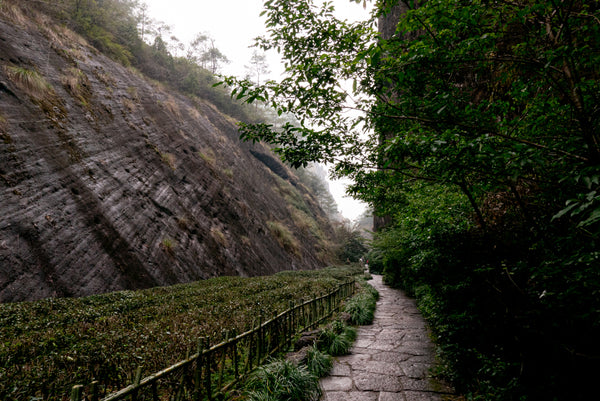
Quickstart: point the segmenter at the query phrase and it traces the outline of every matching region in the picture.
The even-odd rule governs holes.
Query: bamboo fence
[[[337,288],[329,293],[296,305],[292,302],[287,310],[274,316],[267,320],[261,315],[255,328],[239,335],[234,332],[226,332],[223,341],[211,346],[208,338],[202,337],[198,339],[196,353],[169,367],[146,377],[142,377],[142,368],[138,367],[132,384],[113,393],[108,394],[97,381],[86,386],[80,385],[73,386],[70,396],[70,401],[115,401],[119,400],[148,401],[171,400],[175,401],[192,400],[199,401],[221,399],[234,385],[273,355],[287,350],[291,347],[293,337],[299,333],[313,329],[333,315],[340,307],[343,301],[354,293],[355,282],[351,280],[342,284]]]

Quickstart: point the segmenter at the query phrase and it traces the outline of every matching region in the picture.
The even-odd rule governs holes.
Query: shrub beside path
[[[429,337],[425,321],[418,311],[414,301],[406,296],[402,291],[390,288],[383,284],[381,275],[373,275],[373,279],[369,283],[379,291],[380,296],[372,325],[358,327],[357,339],[349,355],[335,358],[334,365],[330,375],[320,380],[320,384],[323,391],[321,401],[438,401],[454,399],[449,388],[431,378],[429,372],[434,362],[434,349]]]

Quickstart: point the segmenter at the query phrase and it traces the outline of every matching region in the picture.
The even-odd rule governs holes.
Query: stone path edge
[[[373,279],[369,282],[380,294],[373,323],[367,326],[357,327],[357,338],[349,355],[336,357],[330,375],[320,380],[320,385],[323,393],[319,401],[460,401],[450,387],[430,375],[430,369],[435,365],[434,348],[429,336],[426,323],[416,307],[415,301],[399,290],[390,288],[384,284],[381,275],[373,275]]]

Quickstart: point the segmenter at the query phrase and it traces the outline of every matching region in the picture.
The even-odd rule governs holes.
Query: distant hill
[[[185,282],[222,275],[260,276],[282,270],[319,268],[328,261],[331,226],[315,198],[266,147],[239,142],[236,121],[204,98],[188,97],[104,55],[82,37],[45,15],[34,11],[23,2],[3,1],[0,10],[0,206],[0,301],[22,301],[49,297],[80,296],[122,289],[135,289]]]

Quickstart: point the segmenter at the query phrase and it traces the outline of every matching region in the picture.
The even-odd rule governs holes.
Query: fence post
[[[296,305],[294,301],[290,301],[290,305],[292,306],[290,317],[290,326],[292,335],[295,335],[297,331],[295,321],[296,323],[295,315],[296,317]]]
[[[142,370],[142,366],[138,366],[134,377],[133,385],[135,386],[139,386],[141,379]],[[131,399],[132,401],[136,401],[137,399],[137,389],[136,389],[132,392]]]
[[[99,399],[98,389],[99,383],[98,381],[93,381],[91,384],[90,393],[91,391],[91,401],[98,401]]]
[[[212,358],[212,354],[210,351],[210,339],[206,337],[205,342],[205,347],[208,351],[204,362],[205,374],[205,384],[207,396],[208,400],[212,400],[212,389],[211,376]]]
[[[226,360],[226,356],[227,346],[229,342],[229,331],[224,331],[222,337],[224,340],[224,344],[221,348],[221,357],[219,370],[219,374],[217,387],[218,391],[220,391],[222,387],[222,383],[224,372]]]
[[[203,360],[204,342],[204,337],[199,337],[197,344],[197,351],[198,357],[196,361],[196,367],[194,372],[195,392],[195,397],[196,401],[201,401],[201,397],[202,393],[201,391],[202,371]]]
[[[137,386],[140,384],[142,371],[142,366],[138,366],[136,370],[136,372],[133,385]]]
[[[285,352],[287,352],[287,339],[289,335],[287,321],[288,323],[288,311],[284,312],[280,318],[281,322],[280,321],[281,333],[281,345]]]
[[[261,311],[259,315],[259,321],[257,335],[257,366],[261,365],[262,352],[263,342],[263,330],[262,326],[263,316],[263,312]]]
[[[319,297],[319,319],[321,319],[325,314],[324,300],[324,296],[322,292],[320,292]]]
[[[159,401],[157,383],[156,381],[153,381],[151,385],[152,396],[152,400],[155,401]]]
[[[81,401],[82,397],[83,385],[75,385],[72,387],[71,396],[71,401]]]
[[[291,346],[291,337],[295,334],[293,330],[293,313],[294,305],[293,301],[289,301],[289,311],[287,315],[286,315],[287,339],[287,348],[289,349]]]
[[[251,330],[251,332],[248,337],[248,348],[247,357],[246,368],[245,373],[246,373],[252,370],[253,360],[254,338],[254,334]],[[253,320],[252,326],[252,330],[255,330],[256,326],[255,324],[256,320],[254,318]]]
[[[300,311],[300,324],[304,327],[306,326],[305,309],[304,301],[301,297],[300,302],[300,307],[299,305]]]
[[[271,350],[279,347],[281,343],[282,329],[281,331],[280,319],[277,318],[278,312],[275,310],[273,313],[273,330],[270,331],[272,332],[271,339]],[[269,354],[271,353],[270,351]]]
[[[237,348],[238,340],[234,340],[232,344],[233,352],[233,358],[234,370],[235,380],[239,380],[239,370],[238,366],[239,362],[238,357],[238,350]],[[234,328],[231,335],[232,339],[236,339],[237,335],[237,332]]]

